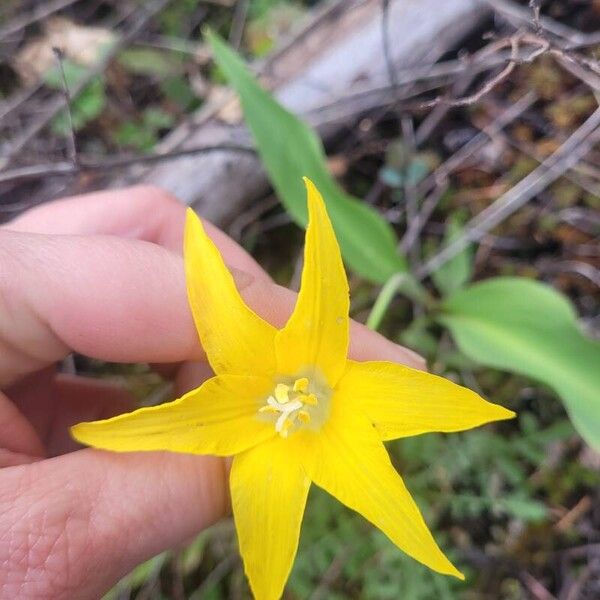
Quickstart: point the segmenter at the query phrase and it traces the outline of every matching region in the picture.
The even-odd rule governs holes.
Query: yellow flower
[[[430,432],[453,432],[512,417],[515,413],[481,399],[477,394],[442,378],[390,362],[357,362],[347,359],[349,331],[349,304],[348,285],[339,248],[322,199],[312,182],[307,180],[309,221],[307,231],[301,287],[294,313],[281,331],[261,319],[243,302],[221,257],[196,215],[188,210],[184,246],[188,297],[198,332],[215,376],[178,400],[100,421],[78,424],[71,429],[76,440],[93,447],[117,451],[165,450],[196,454],[234,455],[230,478],[231,497],[241,553],[253,593],[258,600],[279,599],[295,558],[306,499],[312,481],[380,528],[400,549],[437,572],[463,578],[436,544],[407,488],[391,463],[383,441]]]

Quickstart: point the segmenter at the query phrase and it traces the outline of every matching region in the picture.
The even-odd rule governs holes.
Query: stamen
[[[294,419],[292,418],[287,418],[284,422],[280,434],[283,438],[287,438],[291,427],[293,425]]]
[[[283,437],[287,437],[287,434],[290,428],[293,424],[295,419],[295,415],[290,416],[290,412],[284,412],[278,417],[275,427],[276,431],[282,435]]]
[[[318,404],[318,400],[315,394],[311,393],[310,394],[302,396],[302,402],[307,405],[312,406],[317,406]]]
[[[280,383],[276,385],[274,395],[275,393],[275,397],[279,403],[284,404],[289,401],[289,387],[285,384]]]
[[[311,418],[309,413],[305,410],[300,410],[297,414],[298,418],[302,423],[307,424],[310,422]]]
[[[265,405],[258,409],[258,414],[263,414],[270,419],[273,418],[274,429],[282,438],[287,438],[289,434],[302,426],[307,425],[313,426],[313,422],[320,420],[322,412],[318,397],[313,393],[307,393],[310,387],[309,378],[303,377],[295,380],[292,386],[282,383],[276,383],[273,395],[267,396]]]
[[[308,378],[304,377],[296,380],[293,385],[293,391],[296,392],[300,392],[304,394],[308,391],[309,382]]]

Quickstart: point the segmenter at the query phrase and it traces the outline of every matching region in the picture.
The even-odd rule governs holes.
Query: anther
[[[297,415],[299,420],[300,421],[305,424],[307,424],[311,421],[310,414],[305,410],[300,410]]]
[[[299,392],[304,394],[307,392],[308,388],[309,382],[308,378],[302,378],[295,380],[295,381],[293,385],[293,391],[295,392]]]
[[[258,413],[268,415],[274,418],[275,431],[283,438],[287,438],[290,432],[294,431],[301,425],[312,423],[314,415],[313,408],[319,405],[318,397],[313,393],[307,393],[310,386],[309,378],[297,378],[292,385],[281,383],[276,384],[273,394],[266,398],[266,404],[258,409]]]
[[[284,404],[289,401],[289,386],[282,383],[276,384],[274,395],[275,393],[275,397],[279,403]]]
[[[303,403],[309,406],[317,406],[318,404],[318,400],[316,396],[312,393],[310,393],[310,394],[302,396],[301,399]]]

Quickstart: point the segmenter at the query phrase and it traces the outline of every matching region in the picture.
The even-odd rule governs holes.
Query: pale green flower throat
[[[276,431],[282,438],[287,438],[289,434],[303,427],[315,430],[319,430],[326,419],[331,392],[326,386],[315,385],[315,378],[299,377],[285,381],[281,381],[276,384],[273,393],[266,398],[266,403],[258,409],[258,415],[273,422]]]

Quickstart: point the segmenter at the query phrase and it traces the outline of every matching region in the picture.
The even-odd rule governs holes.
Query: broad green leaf
[[[600,343],[586,337],[580,330],[575,311],[566,298],[548,286],[531,280],[509,277],[492,279],[476,284],[456,293],[442,304],[443,313],[437,319],[448,327],[461,350],[479,363],[525,375],[545,383],[554,389],[562,399],[573,423],[584,439],[593,447],[600,450]]]
[[[325,154],[320,140],[305,123],[282,106],[258,84],[237,54],[216,34],[208,32],[207,37],[217,63],[229,82],[239,95],[247,124],[252,133],[263,164],[282,203],[295,221],[304,226],[307,221],[305,191],[301,177],[306,176],[312,179],[323,195],[345,259],[348,265],[363,277],[377,283],[384,283],[395,273],[406,270],[406,263],[397,250],[397,240],[389,224],[370,207],[347,194],[340,188],[327,169]]]
[[[439,269],[432,274],[432,278],[438,290],[443,296],[447,296],[464,287],[471,278],[473,266],[473,254],[472,245],[468,244],[464,249],[438,268]],[[460,236],[463,230],[462,219],[459,214],[455,212],[449,217],[444,241],[446,246],[451,243]]]

